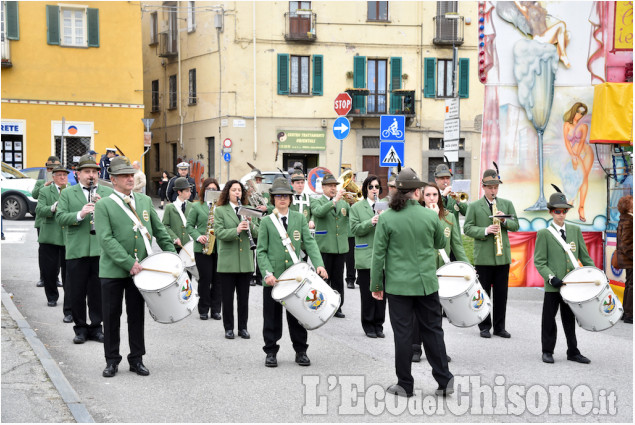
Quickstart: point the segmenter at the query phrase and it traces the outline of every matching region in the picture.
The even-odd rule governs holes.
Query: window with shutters
[[[286,54],[278,54],[277,67],[278,67],[277,80],[277,88],[278,94],[285,95],[323,95],[323,55],[303,56],[298,56]],[[311,62],[313,65],[313,70],[311,70]]]
[[[152,12],[150,15],[150,45],[154,45],[154,44],[158,43],[158,17],[157,12]]]
[[[453,97],[452,60],[450,59],[424,58],[424,98],[448,98]],[[459,98],[469,98],[469,58],[459,58],[458,67],[456,74],[456,84],[458,84],[458,89],[457,93]]]
[[[367,97],[367,113],[386,113],[387,104],[387,60],[383,59],[367,59],[367,73],[369,94]]]
[[[173,75],[169,76],[169,102],[168,109],[175,109],[177,106],[177,86],[176,75]]]
[[[446,98],[453,97],[452,70],[452,59],[437,59],[437,88],[436,93],[437,97],[442,98]]]
[[[196,69],[190,69],[189,72],[189,93],[188,104],[191,105],[196,105],[197,103],[196,80]]]
[[[68,47],[99,47],[100,40],[99,35],[99,9],[91,8],[84,6],[66,6],[46,5],[47,35],[47,43],[51,45],[60,45]]]
[[[309,94],[309,56],[290,56],[290,94]]]
[[[388,1],[367,1],[368,10],[367,19],[370,21],[388,21]]]
[[[78,8],[60,7],[61,27],[61,44],[65,46],[83,47],[87,47],[87,31],[86,8]]]
[[[159,110],[159,80],[153,80],[151,84],[151,111],[154,112],[158,112]]]

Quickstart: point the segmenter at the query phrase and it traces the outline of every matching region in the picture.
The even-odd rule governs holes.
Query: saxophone
[[[207,241],[204,245],[202,249],[202,253],[206,255],[211,255],[212,253],[215,240],[214,227],[214,203],[210,207],[208,218],[207,227],[205,235],[207,236]]]
[[[502,231],[500,228],[501,223],[499,218],[493,217],[493,225],[499,225],[499,231],[494,235],[496,251],[496,256],[503,256],[502,250],[503,246],[502,235]],[[492,215],[495,217],[498,211],[496,204],[496,199],[494,198],[492,202]]]

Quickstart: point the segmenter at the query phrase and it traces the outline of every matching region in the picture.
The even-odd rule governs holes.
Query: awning
[[[632,144],[633,139],[632,135],[633,131],[633,83],[604,83],[595,86],[590,139],[590,143],[602,143],[623,144],[628,143]]]

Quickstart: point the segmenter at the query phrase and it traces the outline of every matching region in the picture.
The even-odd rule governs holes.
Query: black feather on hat
[[[397,170],[397,174],[399,174],[400,173],[402,169],[401,167],[401,163],[400,159],[398,159]]]
[[[498,179],[500,180],[500,173],[499,168],[496,162],[493,161],[493,164],[496,170]]]
[[[452,170],[451,165],[446,155],[444,155],[444,161],[446,164],[450,172],[451,174],[452,172]]]
[[[563,193],[555,184],[551,184],[551,185],[556,191],[557,192],[559,193]]]

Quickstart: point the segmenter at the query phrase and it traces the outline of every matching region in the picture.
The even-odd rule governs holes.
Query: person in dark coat
[[[624,313],[623,317],[624,323],[633,324],[633,199],[632,194],[621,198],[618,203],[618,210],[620,213],[620,218],[617,231],[617,248],[616,250],[618,266],[626,271],[626,277],[625,288],[623,302]]]

